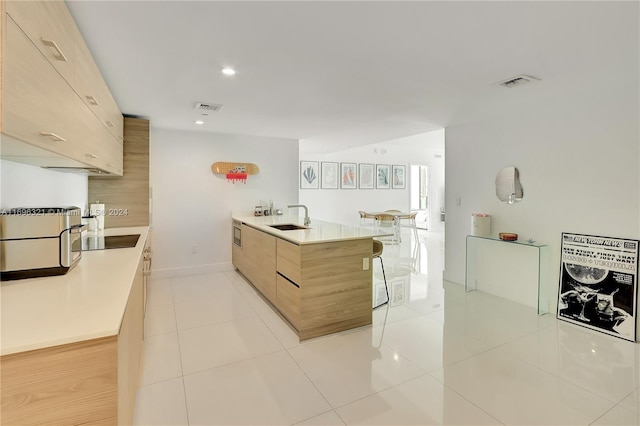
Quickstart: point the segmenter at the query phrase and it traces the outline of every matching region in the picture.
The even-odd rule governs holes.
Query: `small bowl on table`
[[[498,235],[501,240],[506,241],[516,241],[518,237],[519,236],[515,233],[499,233]]]

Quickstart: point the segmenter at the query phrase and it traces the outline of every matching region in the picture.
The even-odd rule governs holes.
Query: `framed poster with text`
[[[601,237],[581,234],[562,233],[561,266],[558,299],[557,318],[630,341],[636,341],[637,289],[638,265],[638,246],[640,241],[620,238]]]

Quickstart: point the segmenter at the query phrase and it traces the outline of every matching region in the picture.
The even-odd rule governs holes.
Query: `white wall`
[[[443,231],[443,226],[440,220],[440,207],[444,205],[444,129],[414,136],[391,140],[386,142],[363,146],[324,155],[300,153],[300,161],[318,161],[364,163],[396,165],[405,165],[407,169],[406,177],[409,181],[409,165],[428,165],[430,170],[432,191],[429,195],[429,201],[432,217],[430,231]],[[410,207],[409,187],[411,183],[407,181],[406,189],[299,189],[300,202],[308,206],[312,218],[352,225],[359,225],[358,211],[383,211],[389,209],[408,211]]]
[[[29,207],[76,206],[82,208],[84,213],[87,206],[87,199],[88,177],[84,175],[47,170],[40,167],[3,160],[0,160],[0,173],[1,181],[0,208]]]
[[[153,232],[153,269],[155,276],[231,269],[231,214],[237,212],[253,213],[253,208],[262,199],[272,199],[277,207],[298,202],[298,178],[296,165],[298,161],[298,140],[282,139],[158,129],[151,127],[150,132],[150,184],[152,188],[153,206],[152,220]],[[212,173],[211,164],[219,161],[256,163],[260,169],[259,174],[250,176],[246,184],[227,182],[225,178]],[[196,246],[197,253],[192,253],[192,246]]]
[[[627,238],[640,238],[640,157],[638,63],[637,40],[626,63],[612,63],[620,72],[621,84],[608,84],[594,76],[576,76],[575,83],[542,80],[537,86],[507,89],[509,98],[495,103],[473,119],[462,120],[446,128],[446,246],[445,279],[464,285],[465,257],[465,236],[470,232],[470,216],[474,211],[492,214],[491,232],[517,232],[521,240],[532,238],[551,247],[551,312],[555,311],[559,269],[561,232],[569,232]],[[494,180],[500,168],[513,165],[519,169],[524,192],[524,200],[513,205],[500,203],[495,194]],[[517,284],[518,276],[508,277]]]

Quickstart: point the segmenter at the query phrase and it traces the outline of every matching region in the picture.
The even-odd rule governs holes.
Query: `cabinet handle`
[[[110,127],[114,127],[114,123],[110,121],[106,121],[106,124]]]
[[[63,142],[67,142],[68,141],[64,138],[52,132],[42,132],[41,130],[40,134],[43,136],[47,136],[51,137],[54,140]]]
[[[60,48],[55,41],[42,38],[42,42],[46,45],[52,47],[56,50],[58,54],[53,56],[57,59],[57,60],[66,62],[68,61],[66,57]]]
[[[85,97],[91,105],[98,106],[99,104],[99,103],[95,97],[90,95],[85,96]]]
[[[296,283],[294,282],[290,279],[278,271],[277,270],[277,275],[281,276],[282,277],[287,281],[294,286],[298,288],[300,288],[300,286]]]
[[[87,153],[86,156],[93,159],[98,159],[99,157],[99,156],[93,153]]]

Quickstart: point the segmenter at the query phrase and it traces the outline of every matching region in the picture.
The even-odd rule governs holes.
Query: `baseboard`
[[[177,277],[181,276],[196,275],[212,273],[233,271],[235,268],[231,262],[224,262],[226,263],[211,264],[190,266],[173,268],[155,269],[151,269],[151,279],[159,279]]]
[[[442,272],[442,277],[443,281],[446,281],[453,284],[460,285],[464,287],[465,285],[464,281],[460,282],[457,280],[450,278],[444,269]]]

